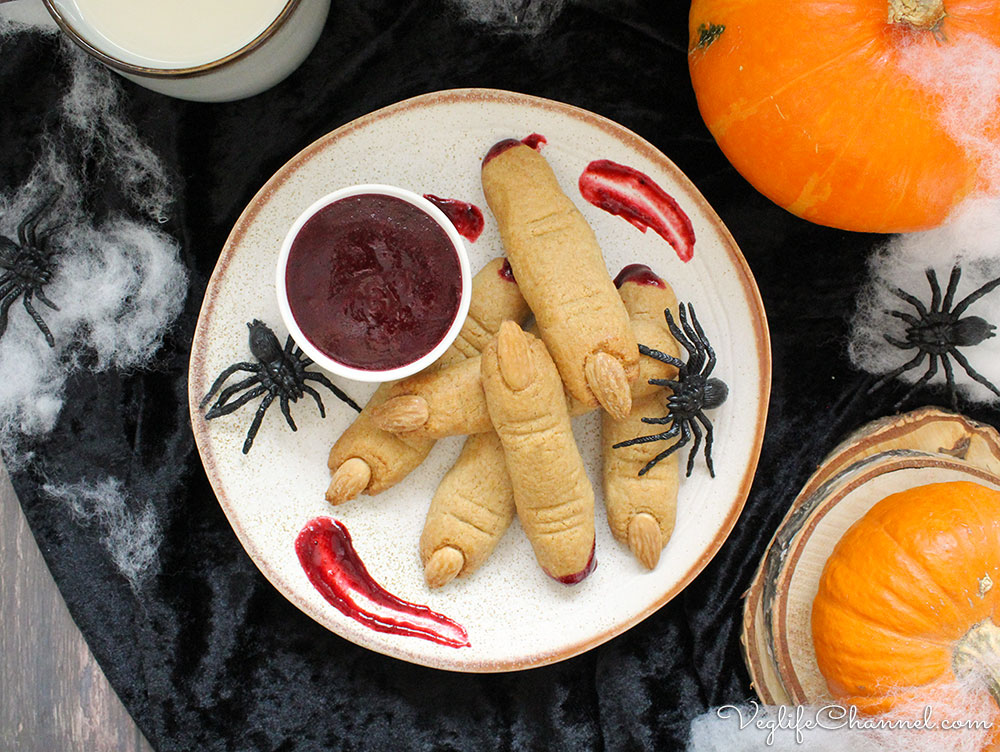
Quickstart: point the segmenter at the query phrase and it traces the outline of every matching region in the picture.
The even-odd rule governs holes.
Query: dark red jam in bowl
[[[427,213],[403,199],[379,194],[362,194],[342,198],[317,211],[300,229],[290,247],[285,272],[286,292],[291,313],[303,335],[319,350],[333,360],[359,370],[376,371],[395,369],[415,362],[435,348],[447,334],[459,310],[462,291],[462,269],[455,247],[442,227]]]

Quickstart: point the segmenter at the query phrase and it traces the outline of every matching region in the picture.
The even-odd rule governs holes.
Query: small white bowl
[[[401,379],[414,374],[428,367],[440,357],[456,338],[466,319],[470,305],[472,276],[466,247],[462,238],[453,224],[439,208],[418,194],[398,187],[378,184],[362,184],[347,187],[333,192],[317,200],[302,213],[291,226],[283,241],[278,257],[276,272],[276,291],[280,314],[292,338],[307,356],[323,369],[348,379],[365,382],[382,382]],[[340,362],[325,354],[305,336],[292,313],[286,289],[286,267],[292,245],[305,223],[321,210],[342,199],[368,194],[387,196],[405,201],[431,217],[446,234],[458,258],[461,275],[461,289],[458,309],[454,320],[444,336],[433,349],[412,362],[391,369],[375,370],[361,369]]]

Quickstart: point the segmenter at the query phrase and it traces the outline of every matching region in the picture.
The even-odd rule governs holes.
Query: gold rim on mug
[[[85,39],[62,14],[55,4],[55,0],[43,0],[44,5],[57,24],[72,40],[76,44],[104,64],[116,70],[134,75],[152,78],[187,78],[204,75],[234,62],[248,55],[262,45],[278,31],[292,15],[302,0],[288,0],[278,15],[265,29],[246,45],[223,57],[200,65],[177,68],[160,68],[143,66],[121,60],[99,49]]]

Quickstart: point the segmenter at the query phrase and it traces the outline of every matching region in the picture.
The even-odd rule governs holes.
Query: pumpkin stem
[[[889,23],[904,23],[917,30],[935,30],[945,17],[946,13],[943,0],[889,0],[888,19]]]
[[[997,705],[1000,706],[1000,628],[989,618],[973,626],[956,644],[952,660],[952,667],[956,676],[974,676],[983,680]]]

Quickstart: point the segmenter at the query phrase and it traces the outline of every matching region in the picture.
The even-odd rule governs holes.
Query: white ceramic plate
[[[765,317],[754,280],[736,244],[712,209],[676,166],[650,144],[611,121],[572,106],[509,92],[476,89],[439,92],[411,99],[355,120],[313,143],[281,168],[253,199],[233,229],[207,289],[192,349],[189,390],[193,429],[208,477],[239,539],[262,572],[291,602],[335,633],[364,647],[411,662],[452,670],[482,672],[520,669],[551,663],[581,653],[630,628],[675,596],[702,570],[731,531],[749,491],[762,441],[770,383],[770,353]],[[479,179],[481,158],[497,140],[535,133],[548,139],[542,150],[566,191],[593,225],[612,275],[628,263],[645,263],[671,283],[681,302],[692,302],[719,359],[715,374],[731,388],[728,401],[710,415],[715,425],[714,480],[699,457],[693,475],[681,483],[676,529],[655,570],[648,573],[608,531],[600,491],[599,420],[595,413],[575,420],[574,431],[597,494],[597,570],[581,584],[567,588],[542,573],[516,520],[486,564],[471,576],[431,592],[424,583],[417,545],[429,499],[461,448],[460,436],[438,442],[427,460],[400,485],[376,497],[364,496],[333,509],[325,500],[328,450],[356,414],[325,391],[326,420],[308,398],[291,405],[298,431],[291,433],[276,405],[269,410],[248,456],[240,452],[257,400],[230,415],[206,422],[197,406],[216,376],[232,362],[248,360],[247,323],[257,317],[273,328],[284,344],[274,289],[274,267],[283,236],[298,214],[319,196],[351,183],[384,183],[470,202],[483,209],[487,226],[477,242],[468,244],[474,271],[503,252],[495,222],[487,210]],[[319,515],[343,521],[373,578],[393,594],[446,615],[466,627],[471,646],[453,649],[420,638],[377,633],[347,617],[326,602],[308,580],[296,556],[294,542],[303,525]],[[609,159],[644,172],[676,199],[692,221],[697,235],[693,260],[683,264],[665,241],[583,201],[576,186],[582,170],[594,159]],[[375,386],[334,380],[362,405]]]

